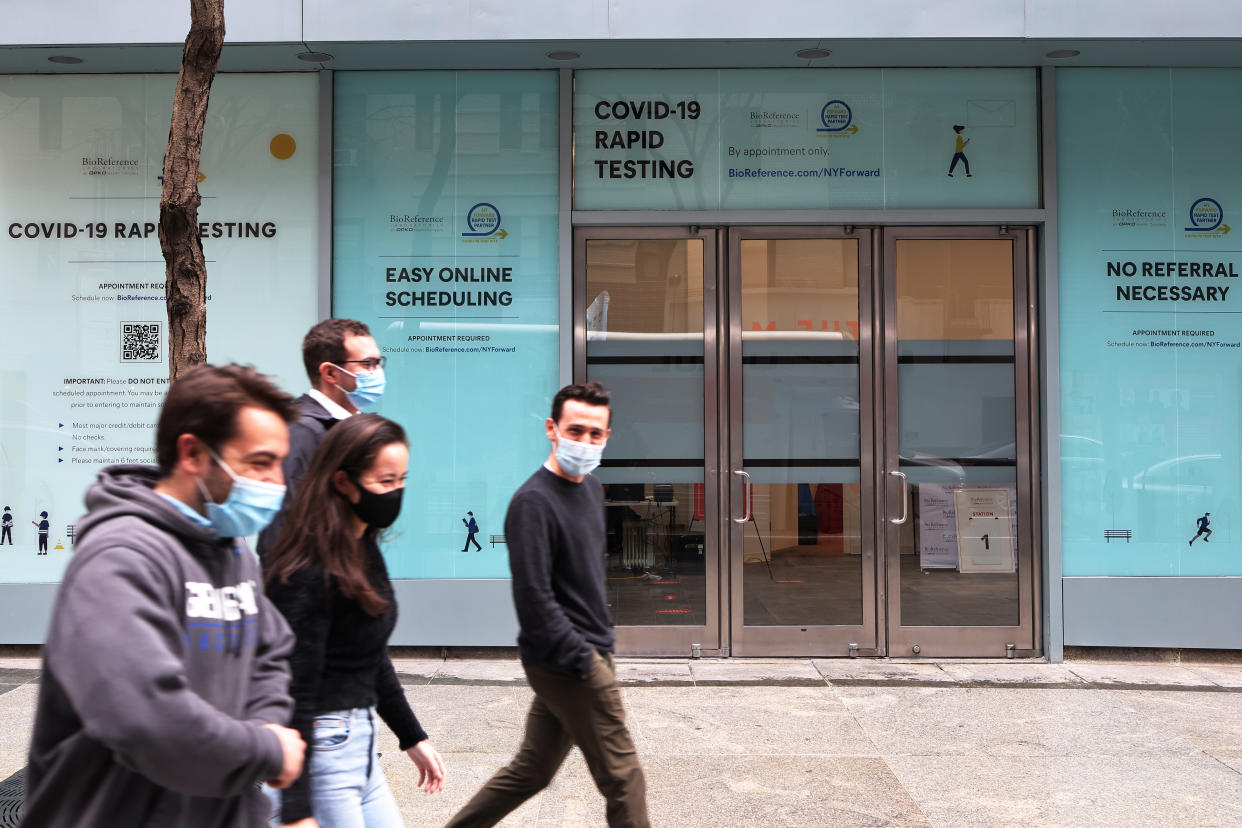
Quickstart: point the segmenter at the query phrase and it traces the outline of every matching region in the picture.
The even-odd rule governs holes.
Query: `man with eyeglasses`
[[[302,346],[303,363],[312,388],[296,400],[299,418],[289,426],[290,449],[282,465],[288,491],[281,511],[258,539],[257,552],[262,560],[278,539],[288,507],[319,443],[333,424],[377,403],[383,394],[385,383],[384,369],[385,360],[367,326],[358,320],[330,318],[313,326],[305,336]]]

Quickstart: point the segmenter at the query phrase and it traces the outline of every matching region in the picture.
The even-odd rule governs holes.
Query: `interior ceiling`
[[[1242,40],[1094,40],[1090,41],[1002,39],[980,40],[836,40],[825,38],[802,40],[724,41],[557,41],[415,42],[227,44],[220,60],[219,71],[315,71],[322,66],[296,58],[308,48],[334,56],[321,67],[343,70],[598,68],[790,68],[799,67],[1144,66],[1242,67]],[[176,72],[180,64],[182,44],[18,47],[0,48],[0,74]],[[831,57],[815,60],[798,59],[794,52],[811,47],[831,49]],[[572,61],[552,61],[545,53],[556,50],[577,51],[582,57]],[[51,55],[70,55],[84,59],[82,64],[64,65],[48,62]],[[1082,54],[1068,59],[1047,59],[1046,52],[1074,48]]]

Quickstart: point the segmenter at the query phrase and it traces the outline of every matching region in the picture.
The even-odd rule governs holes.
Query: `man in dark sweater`
[[[490,827],[548,785],[572,746],[579,746],[598,789],[607,799],[607,821],[610,826],[648,826],[645,777],[626,723],[613,663],[614,635],[606,597],[606,545],[604,504],[601,483],[589,473],[597,466],[610,432],[610,394],[595,382],[560,389],[544,428],[553,448],[546,462],[512,497],[505,522],[515,605],[520,625],[518,641],[524,669],[535,696],[527,716],[524,741],[511,763],[497,772],[448,824],[448,828]]]
[[[315,324],[304,337],[302,348],[303,363],[312,388],[296,400],[298,419],[289,426],[290,450],[282,465],[287,492],[283,507],[274,520],[258,537],[257,552],[263,561],[276,542],[284,523],[285,516],[312,456],[326,432],[335,423],[380,400],[384,388],[383,356],[365,323],[350,319],[331,318]]]

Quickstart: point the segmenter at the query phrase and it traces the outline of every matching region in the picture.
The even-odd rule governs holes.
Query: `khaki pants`
[[[597,787],[607,800],[608,826],[648,827],[645,778],[634,745],[625,725],[625,714],[616,680],[612,655],[596,655],[586,680],[535,663],[524,668],[535,696],[527,716],[524,740],[512,762],[497,772],[445,828],[480,828],[493,825],[549,784],[572,746],[577,745],[582,752]]]

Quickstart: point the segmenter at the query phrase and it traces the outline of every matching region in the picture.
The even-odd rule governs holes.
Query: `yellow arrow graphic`
[[[1228,234],[1231,230],[1230,226],[1226,224],[1221,224],[1220,230],[1222,234]]]
[[[501,240],[505,239],[508,235],[507,231],[503,229],[498,230],[496,234]]]
[[[859,130],[856,125],[852,125],[843,131],[852,134],[856,134]]]

